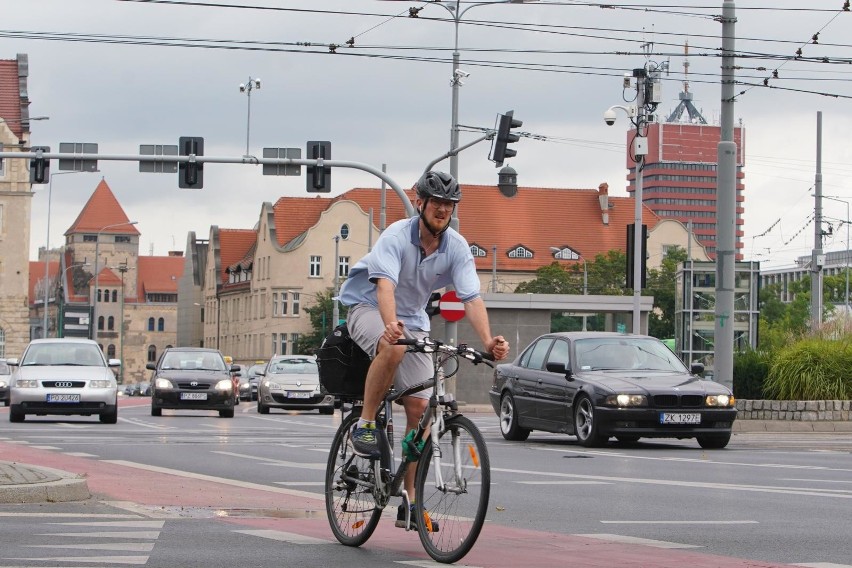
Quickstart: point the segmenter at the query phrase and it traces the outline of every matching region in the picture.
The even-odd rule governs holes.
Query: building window
[[[153,317],[150,317],[148,320],[148,331],[154,331],[155,321]]]
[[[98,318],[97,325],[97,329],[100,330],[104,330],[104,318],[103,316],[99,316]]]
[[[519,245],[509,250],[508,255],[509,258],[515,258],[530,259],[534,257],[534,255],[532,251],[521,245]]]
[[[147,350],[147,362],[156,362],[157,352],[156,346],[150,344]]]
[[[5,330],[4,328],[0,328],[0,357],[4,358],[6,357],[6,353],[5,351],[6,347]]]
[[[272,341],[272,356],[276,355],[277,342],[278,336],[275,332],[271,335]]]
[[[309,277],[321,277],[321,256],[310,256],[309,273]]]
[[[107,322],[107,329],[111,331],[114,330],[115,326],[115,321],[114,316],[109,316]]]
[[[341,227],[339,232],[341,239],[346,240],[347,240],[350,234],[350,228],[348,224],[343,224]]]
[[[164,331],[164,317],[163,319],[162,317],[158,319],[158,324],[157,322],[158,329],[156,330],[161,332]]]
[[[83,236],[83,242],[96,242],[98,241],[97,236],[96,234],[86,234],[84,235]]]
[[[131,237],[126,235],[116,235],[115,238],[114,242],[117,243],[130,243],[131,241]]]
[[[278,315],[278,293],[277,291],[273,291],[272,296],[272,317],[277,317]]]
[[[284,355],[288,354],[287,351],[287,336],[285,333],[281,333],[283,334],[280,334],[280,348],[278,354],[280,355]]]
[[[114,359],[116,355],[116,348],[114,344],[110,344],[107,349],[107,358],[110,359]]]
[[[300,312],[300,292],[292,292],[292,316],[299,316]]]
[[[281,316],[286,316],[288,313],[288,293],[285,291],[280,293],[281,305]]]
[[[102,300],[102,294],[103,290],[102,289],[98,289],[97,294],[96,302],[101,302]]]
[[[117,302],[117,290],[113,290],[112,293],[112,302]]]
[[[300,334],[298,333],[292,333],[290,338],[291,340],[291,344],[294,355],[295,354],[298,348],[298,344],[300,336]]]
[[[471,244],[470,249],[472,256],[477,257],[486,257],[487,253],[485,249],[475,244]]]
[[[344,278],[348,276],[350,263],[350,257],[346,256],[347,257],[339,257],[338,262],[338,277]]]

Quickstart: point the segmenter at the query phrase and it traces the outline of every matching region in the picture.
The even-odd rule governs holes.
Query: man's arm
[[[396,311],[395,292],[395,287],[392,281],[386,278],[378,278],[376,282],[378,310],[385,325],[383,338],[389,343],[393,343],[402,336],[402,324],[398,320]]]
[[[466,315],[473,328],[479,336],[486,350],[492,354],[496,360],[501,360],[507,358],[509,351],[509,343],[501,336],[492,336],[486,308],[481,296],[464,304]]]

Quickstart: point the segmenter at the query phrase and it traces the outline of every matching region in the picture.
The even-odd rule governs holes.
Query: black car
[[[221,417],[230,418],[234,417],[235,393],[231,374],[237,370],[232,366],[227,366],[221,353],[216,349],[193,348],[168,348],[163,351],[157,364],[147,363],[146,368],[154,371],[151,390],[151,416],[161,416],[163,409],[217,410]]]
[[[581,445],[590,447],[605,444],[611,436],[622,442],[633,442],[643,437],[666,438],[696,438],[701,448],[724,448],[730,440],[732,426],[737,414],[733,393],[721,384],[695,376],[704,369],[698,364],[690,371],[661,341],[647,336],[600,332],[547,333],[532,342],[513,362],[497,366],[489,395],[492,406],[499,417],[502,436],[508,440],[523,441],[535,430],[575,435]]]

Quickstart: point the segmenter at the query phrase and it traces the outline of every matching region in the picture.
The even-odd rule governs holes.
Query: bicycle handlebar
[[[405,345],[411,347],[413,351],[430,354],[440,352],[448,354],[452,356],[458,356],[469,360],[474,364],[485,363],[491,366],[494,361],[494,356],[489,352],[481,352],[465,344],[461,344],[454,346],[429,337],[421,339],[405,338],[398,339],[396,345]]]

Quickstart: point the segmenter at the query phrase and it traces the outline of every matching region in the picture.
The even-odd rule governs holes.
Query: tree
[[[649,335],[660,338],[669,338],[674,337],[675,330],[676,290],[676,275],[679,267],[683,261],[687,260],[687,253],[683,248],[676,246],[668,249],[661,263],[660,268],[648,270],[646,294],[654,296],[654,309],[649,318]]]
[[[309,315],[312,327],[312,332],[308,334],[301,334],[296,348],[298,353],[309,354],[314,354],[325,338],[336,326],[333,321],[333,305],[334,291],[332,287],[313,296],[315,302],[310,306],[302,308]],[[340,303],[339,308],[340,318],[345,319],[349,309]]]

